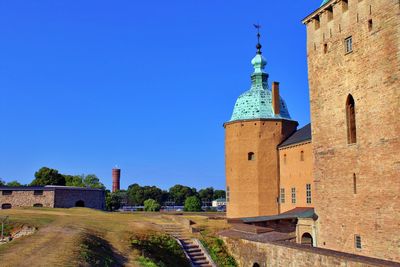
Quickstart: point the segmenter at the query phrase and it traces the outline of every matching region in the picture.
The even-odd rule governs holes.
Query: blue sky
[[[268,63],[266,69],[270,76],[270,81],[280,81],[281,95],[286,101],[293,119],[298,120],[301,126],[309,122],[309,111],[306,54],[306,29],[300,20],[319,7],[320,0],[296,1],[212,1],[174,0],[170,1],[94,0],[76,1],[58,0],[14,0],[0,2],[0,118],[1,122],[0,149],[0,177],[7,181],[16,180],[28,184],[33,178],[34,172],[44,165],[66,174],[96,173],[108,188],[111,184],[111,168],[117,164],[122,170],[122,188],[134,183],[159,186],[166,189],[178,183],[200,188],[210,186],[223,189],[225,185],[224,168],[224,122],[229,120],[237,97],[250,88],[251,60],[255,53],[256,38],[253,23],[261,23],[263,51]]]

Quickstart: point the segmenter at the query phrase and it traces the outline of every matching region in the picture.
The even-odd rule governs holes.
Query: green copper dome
[[[330,1],[331,0],[324,0],[321,5],[321,7]]]
[[[251,62],[254,67],[254,72],[251,77],[252,82],[251,89],[239,96],[234,107],[233,114],[230,121],[257,119],[286,119],[291,120],[287,107],[283,99],[280,97],[280,114],[274,114],[272,103],[272,93],[268,86],[268,74],[264,70],[267,63],[264,57],[262,56],[259,50]]]

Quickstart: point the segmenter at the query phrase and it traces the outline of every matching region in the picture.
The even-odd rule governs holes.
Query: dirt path
[[[40,229],[38,232],[31,236],[24,237],[18,240],[16,240],[4,246],[10,246],[6,247],[0,251],[0,266],[19,266],[23,267],[40,266],[76,266],[78,262],[71,262],[71,259],[76,251],[76,245],[79,241],[81,230],[68,227],[69,226],[59,223],[55,223]]]

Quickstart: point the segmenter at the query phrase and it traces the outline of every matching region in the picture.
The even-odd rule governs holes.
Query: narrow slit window
[[[283,159],[284,164],[288,163],[287,162],[287,156],[285,153]]]
[[[354,194],[357,194],[357,178],[355,172],[353,175],[353,190]]]
[[[373,27],[373,23],[372,19],[369,19],[368,22],[368,27],[369,31],[372,31]]]
[[[230,202],[230,188],[231,187],[227,186],[226,191],[226,201],[229,202]]]
[[[304,161],[304,151],[301,151],[300,156],[300,161]]]
[[[356,129],[356,120],[355,107],[355,103],[354,98],[350,95],[349,95],[346,102],[346,108],[347,126],[348,144],[353,144],[357,142]]]
[[[328,51],[328,46],[325,42],[324,47],[324,53],[325,55]]]

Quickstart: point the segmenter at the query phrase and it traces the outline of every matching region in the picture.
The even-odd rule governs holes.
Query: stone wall
[[[12,195],[3,195],[3,191],[0,191],[0,210],[2,205],[8,203],[12,205],[12,208],[17,207],[32,207],[36,204],[41,204],[45,207],[50,207],[50,208],[54,207],[54,191],[48,190],[43,190],[43,195],[35,195],[33,190],[29,191],[12,191]]]
[[[275,243],[261,243],[239,239],[235,239],[224,237],[222,237],[230,253],[235,257],[240,267],[252,267],[257,262],[261,267],[274,266],[287,266],[300,267],[321,266],[332,267],[336,266],[357,267],[388,266],[400,266],[400,264],[360,256],[356,256],[344,253],[340,253],[324,249],[311,248],[292,243],[281,244]]]
[[[226,174],[227,188],[229,188],[229,203],[227,203],[227,217],[232,218],[249,217],[278,214],[278,200],[277,202],[279,187],[279,163],[277,146],[291,134],[296,130],[297,122],[293,121],[279,120],[250,120],[225,124],[225,144]],[[254,153],[254,160],[248,160],[248,153]]]
[[[83,201],[84,207],[103,210],[105,209],[105,190],[98,190],[79,188],[80,189],[60,188],[55,188],[55,202],[54,206],[57,208],[67,208],[76,207],[78,201]]]
[[[319,218],[317,222],[317,246],[352,253],[391,260],[400,261],[400,136],[400,6],[398,0],[349,0],[347,10],[343,1],[330,1],[333,5],[333,15],[327,10],[321,10],[321,14],[315,13],[311,19],[307,21],[307,46],[312,124],[312,131],[316,196],[315,203],[316,212]],[[345,105],[349,94],[353,96],[355,104],[357,143],[348,145]],[[353,52],[345,53],[345,39],[351,36],[353,41]],[[361,248],[355,248],[355,236],[361,237]]]

